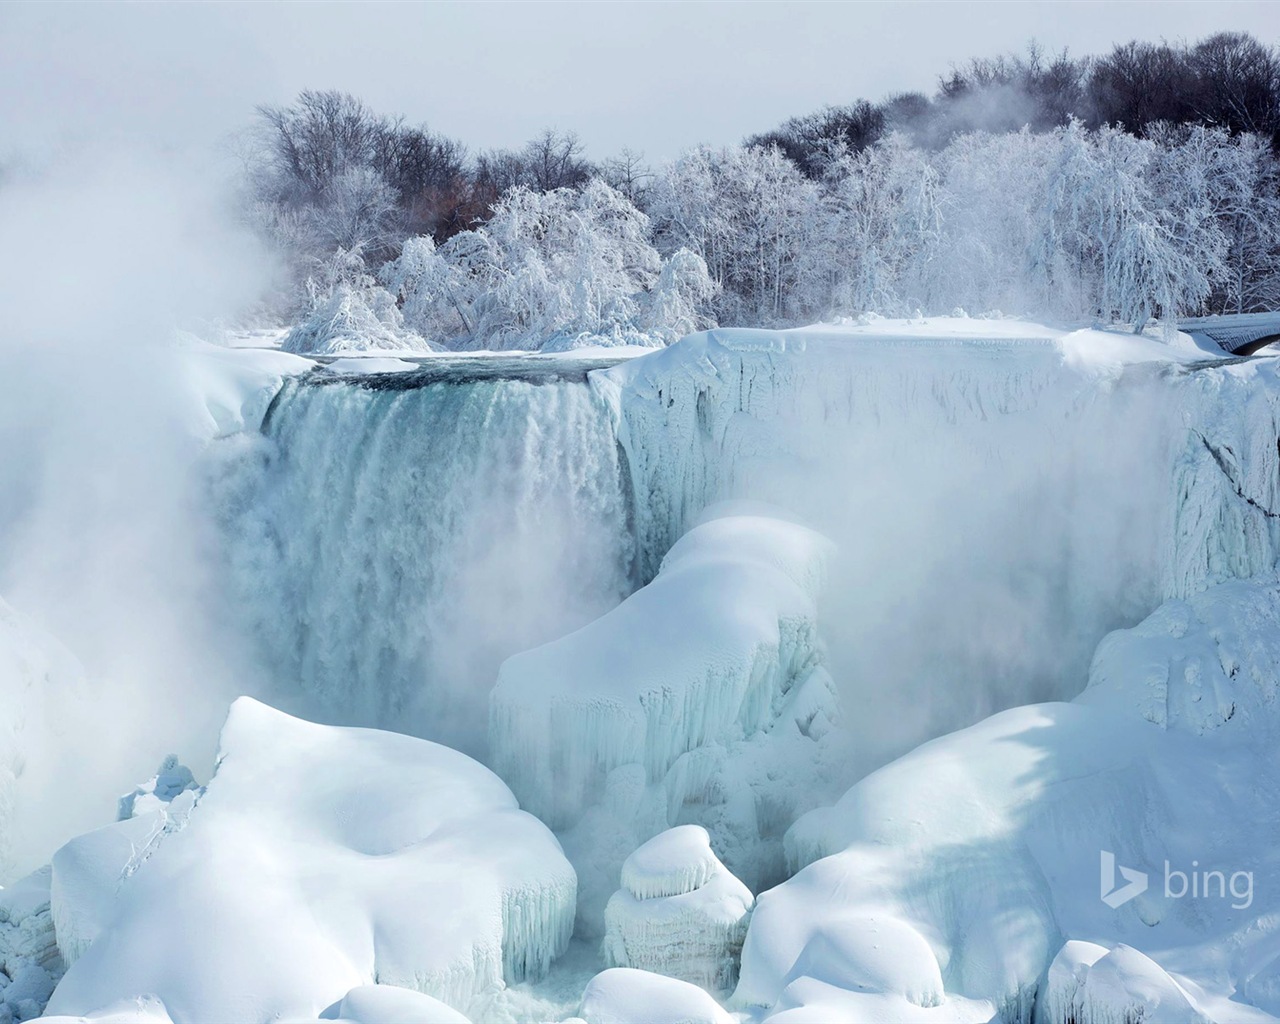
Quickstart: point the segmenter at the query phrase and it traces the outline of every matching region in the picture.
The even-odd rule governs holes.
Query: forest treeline
[[[656,168],[631,151],[593,163],[574,134],[547,130],[519,149],[470,152],[460,141],[376,112],[344,92],[308,91],[288,106],[262,106],[244,152],[251,217],[288,267],[288,287],[276,298],[277,313],[301,324],[290,337],[292,348],[323,348],[335,339],[358,337],[375,346],[532,347],[590,339],[657,343],[709,324],[782,325],[862,313],[991,311],[1136,324],[1183,314],[1275,308],[1280,295],[1280,51],[1244,34],[1223,32],[1193,44],[1127,43],[1098,58],[1028,52],[968,62],[940,77],[936,91],[826,107],[726,147],[700,147]]]

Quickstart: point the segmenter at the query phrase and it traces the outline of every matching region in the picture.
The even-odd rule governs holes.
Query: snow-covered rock
[[[54,995],[49,1012],[83,1016],[147,994],[157,997],[173,1021],[259,1021],[278,1016],[313,1017],[355,988],[375,981],[417,990],[460,1009],[505,982],[540,976],[567,945],[574,913],[575,877],[552,834],[518,807],[508,788],[486,769],[455,751],[403,735],[310,724],[243,697],[233,705],[222,735],[216,772],[201,796],[189,789],[164,806],[72,841],[54,859],[54,885],[59,946],[75,960]],[[192,805],[176,820],[179,801]]]
[[[594,977],[584,991],[579,1014],[586,1024],[732,1024],[734,1018],[701,988],[689,983],[640,970],[625,968],[611,968]]]
[[[710,990],[729,990],[736,980],[738,959],[754,899],[748,889],[723,866],[712,850],[706,830],[696,825],[681,825],[653,837],[631,854],[622,866],[622,887],[610,900],[605,909],[604,959],[610,967],[631,967],[687,981]]]
[[[56,944],[50,908],[50,869],[46,867],[0,891],[0,1022],[27,1020],[41,1015],[56,984],[66,969]]]
[[[1276,578],[1223,584],[1185,602],[1171,601],[1138,627],[1110,636],[1100,647],[1090,687],[1078,701],[1015,708],[923,746],[858,783],[833,807],[805,815],[787,834],[788,852],[799,874],[758,898],[744,946],[738,1003],[772,1008],[780,1020],[812,1019],[835,1008],[854,1019],[921,1019],[931,1005],[955,1019],[1029,1021],[1051,963],[1067,938],[1082,935],[1116,948],[1087,987],[1091,1020],[1124,1020],[1125,1010],[1143,1007],[1190,1021],[1178,991],[1215,1019],[1263,1019],[1231,1000],[1250,990],[1266,1012],[1280,1011],[1266,979],[1276,976],[1269,929],[1256,926],[1280,905],[1280,859],[1268,838],[1280,822],[1268,658],[1262,644],[1276,613]],[[1159,969],[1136,949],[1159,951]],[[1238,715],[1223,715],[1234,699]]]
[[[598,934],[600,911],[617,884],[620,862],[640,842],[680,821],[705,823],[734,872],[766,863],[761,844],[777,837],[805,804],[804,787],[786,785],[810,774],[817,759],[819,724],[834,715],[834,697],[824,670],[816,623],[816,601],[830,544],[814,531],[761,509],[716,508],[670,550],[656,579],[599,619],[564,638],[506,660],[490,699],[490,743],[494,768],[509,782],[525,807],[560,830],[571,860],[582,869],[580,926]],[[774,770],[774,820],[761,820],[753,776],[736,757],[749,749],[750,757]],[[770,747],[786,751],[785,757],[771,762]]]

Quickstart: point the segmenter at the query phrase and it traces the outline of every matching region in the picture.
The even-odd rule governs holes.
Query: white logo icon
[[[1101,876],[1100,895],[1103,902],[1114,910],[1146,891],[1148,887],[1148,877],[1146,873],[1117,864],[1114,853],[1104,850],[1101,853]],[[1116,888],[1116,874],[1117,866],[1121,875],[1128,883],[1120,888]]]

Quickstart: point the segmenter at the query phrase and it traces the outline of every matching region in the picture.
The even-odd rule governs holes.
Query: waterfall
[[[584,624],[616,604],[631,589],[634,560],[626,472],[608,410],[587,385],[585,367],[538,362],[439,360],[411,373],[344,377],[318,373],[285,383],[264,425],[265,440],[231,518],[233,571],[244,609],[273,677],[301,694],[310,712],[338,721],[391,728],[441,740],[470,752],[482,752],[486,697],[503,658]]]

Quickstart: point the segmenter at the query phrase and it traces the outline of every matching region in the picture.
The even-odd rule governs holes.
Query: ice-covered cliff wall
[[[300,688],[314,712],[347,723],[387,725],[475,750],[484,731],[484,701],[502,658],[589,621],[616,603],[629,590],[633,550],[628,522],[628,491],[610,418],[578,369],[525,360],[523,366],[477,360],[430,363],[414,373],[318,376],[289,381],[275,400],[256,459],[242,471],[230,521],[235,579],[274,675],[287,687]]]
[[[868,767],[927,738],[1019,702],[1070,697],[1080,690],[1094,645],[1110,629],[1135,622],[1166,597],[1190,594],[1216,580],[1267,570],[1276,559],[1280,505],[1279,394],[1273,360],[1212,360],[1183,337],[1173,344],[1107,332],[1067,332],[1022,322],[946,318],[781,331],[718,330],[695,336],[662,353],[592,375],[592,383],[614,410],[634,486],[641,576],[651,578],[662,555],[710,501],[742,497],[766,500],[803,515],[839,545],[824,613],[835,674],[848,707],[900,707],[870,737]]]

